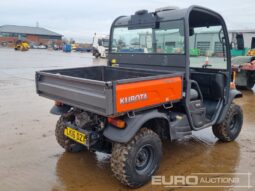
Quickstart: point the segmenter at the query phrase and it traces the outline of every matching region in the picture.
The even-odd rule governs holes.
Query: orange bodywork
[[[182,97],[182,77],[170,77],[168,78],[158,79],[139,82],[135,82],[124,84],[117,84],[116,89],[116,109],[117,113],[125,112],[137,109],[151,106],[165,103],[181,99]]]

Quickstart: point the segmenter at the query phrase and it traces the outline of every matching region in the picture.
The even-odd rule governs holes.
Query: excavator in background
[[[248,56],[255,56],[255,48],[248,50],[247,55]]]
[[[25,51],[29,50],[30,47],[28,42],[26,41],[21,40],[17,40],[15,44],[14,50],[15,49],[16,50]]]
[[[248,51],[247,56],[255,56],[255,38],[253,37],[251,41],[251,49]]]

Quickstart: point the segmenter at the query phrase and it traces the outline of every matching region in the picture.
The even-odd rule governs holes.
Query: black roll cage
[[[185,101],[185,105],[188,106],[190,101],[190,90],[191,86],[190,75],[190,63],[189,44],[190,22],[190,18],[191,14],[196,13],[205,14],[209,16],[218,21],[222,28],[225,39],[227,66],[227,70],[210,70],[213,72],[220,72],[226,76],[226,90],[221,111],[228,102],[230,92],[231,72],[231,59],[229,41],[227,27],[223,18],[220,14],[216,12],[206,8],[198,6],[192,6],[186,9],[172,10],[152,13],[155,15],[158,15],[157,22],[169,21],[183,19],[184,23],[185,54],[183,55],[152,54],[130,53],[127,54],[123,53],[115,53],[111,52],[112,46],[113,31],[115,27],[121,27],[128,26],[131,17],[121,16],[114,20],[112,24],[110,32],[109,55],[108,65],[112,66],[111,65],[111,59],[115,59],[119,61],[119,65],[125,67],[135,67],[145,68],[153,70],[163,70],[182,71],[184,74],[184,91],[186,92]],[[160,64],[162,60],[167,60],[170,65],[153,65],[152,63],[148,64],[151,59],[152,61],[154,57],[154,61],[158,59]],[[192,121],[189,113],[187,112],[190,121]],[[140,62],[141,63],[147,63],[145,64],[136,64]],[[214,120],[212,123],[216,123]],[[214,20],[210,22],[215,22]]]

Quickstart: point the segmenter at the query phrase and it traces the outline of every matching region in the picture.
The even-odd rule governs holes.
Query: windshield
[[[225,43],[222,42],[226,39],[224,39],[224,35],[222,31],[222,26],[205,26],[207,27],[203,27],[193,28],[192,34],[190,37],[190,45],[189,49],[190,53],[190,67],[196,68],[200,68],[205,67],[209,69],[227,69],[226,48]]]
[[[102,46],[104,47],[108,47],[109,45],[109,39],[102,39]]]
[[[135,29],[129,30],[128,27],[120,27],[114,28],[113,32],[112,43],[112,48],[111,52],[120,53],[147,53],[170,54],[185,54],[184,29],[184,23],[182,19],[178,21],[173,21],[161,22],[158,29],[147,28],[143,29]]]

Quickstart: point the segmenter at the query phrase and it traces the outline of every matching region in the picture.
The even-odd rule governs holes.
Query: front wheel
[[[100,57],[100,53],[97,52],[95,55],[96,58],[99,58]]]
[[[212,128],[214,135],[222,141],[225,142],[229,142],[235,140],[238,136],[241,130],[243,122],[243,113],[241,107],[233,103],[232,103],[226,115],[224,121],[219,124],[215,125],[214,124]]]
[[[139,187],[143,185],[149,181],[151,177],[159,167],[160,160],[162,155],[162,146],[161,141],[159,137],[156,133],[151,130],[146,128],[142,128],[130,142],[126,144],[114,143],[112,151],[111,164],[111,168],[113,172],[115,177],[124,184],[130,187]]]

